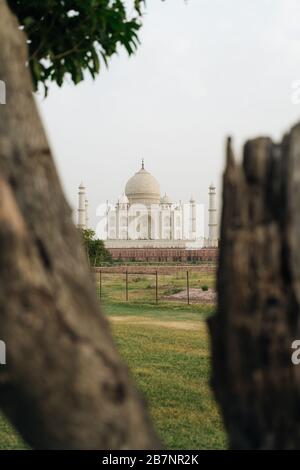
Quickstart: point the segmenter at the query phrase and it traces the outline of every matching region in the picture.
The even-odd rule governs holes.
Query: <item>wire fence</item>
[[[189,305],[191,303],[214,303],[215,299],[215,293],[214,289],[215,275],[213,271],[203,272],[197,272],[188,270],[184,270],[169,272],[159,272],[158,270],[148,271],[142,271],[124,270],[121,272],[110,272],[103,269],[98,269],[94,271],[99,299],[102,301],[133,302],[142,301],[156,303],[163,301],[183,302]]]

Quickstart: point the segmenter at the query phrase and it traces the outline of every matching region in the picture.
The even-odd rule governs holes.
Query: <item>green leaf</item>
[[[17,15],[19,22],[23,25],[28,36],[29,58],[29,63],[35,87],[42,83],[48,87],[51,81],[55,81],[60,87],[63,83],[65,75],[70,74],[74,83],[78,83],[83,80],[85,70],[89,71],[94,78],[101,72],[101,60],[108,66],[108,59],[122,48],[126,49],[129,55],[134,53],[138,44],[138,33],[141,26],[141,21],[143,0],[132,0],[134,9],[127,8],[127,0],[45,0],[39,2],[35,0],[7,0],[12,11]],[[45,60],[47,61],[47,69],[40,64]],[[76,15],[70,15],[71,10],[76,11]]]

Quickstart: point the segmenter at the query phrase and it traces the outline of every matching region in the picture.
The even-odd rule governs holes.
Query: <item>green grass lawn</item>
[[[130,282],[129,289],[130,302],[124,303],[124,276],[109,276],[104,280],[103,303],[104,310],[111,322],[112,330],[120,351],[130,368],[140,388],[148,400],[150,411],[158,432],[168,449],[221,449],[226,447],[226,440],[222,425],[221,419],[208,384],[210,372],[209,343],[205,319],[214,312],[214,307],[209,305],[190,305],[162,300],[156,306],[154,293],[153,277],[149,276],[137,275],[135,280]],[[5,418],[0,414],[0,449],[25,449],[26,445]],[[185,282],[184,275],[160,277],[160,294],[165,295],[176,288],[184,288]],[[211,275],[204,276],[197,274],[191,277],[191,288],[200,283],[212,286],[214,281]]]
[[[0,413],[0,450],[23,450],[29,448],[22,439],[5,417]]]
[[[168,449],[219,449],[226,448],[226,441],[221,419],[208,384],[210,363],[209,356],[208,338],[205,320],[214,310],[211,306],[154,305],[140,305],[136,304],[122,305],[117,303],[105,305],[105,311],[111,319],[113,333],[122,355],[130,367],[138,385],[148,400],[150,410],[157,430]]]

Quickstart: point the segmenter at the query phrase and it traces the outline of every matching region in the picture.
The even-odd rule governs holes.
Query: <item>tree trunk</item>
[[[0,4],[0,78],[5,81],[7,88],[7,104],[0,107],[0,336],[7,344],[7,366],[0,366],[0,405],[24,437],[34,448],[99,449],[157,448],[159,444],[145,410],[145,406],[116,350],[106,321],[99,308],[94,285],[80,240],[71,218],[71,211],[64,198],[48,145],[34,101],[30,76],[24,64],[27,56],[25,38],[4,0]]]
[[[246,142],[242,165],[235,163],[229,140],[227,151],[227,167],[224,175],[223,202],[220,255],[217,284],[218,292],[218,313],[209,321],[212,339],[213,367],[212,384],[223,414],[231,448],[244,449],[300,449],[300,368],[291,363],[292,342],[300,336],[300,125],[296,125],[280,144],[276,145],[267,137]]]

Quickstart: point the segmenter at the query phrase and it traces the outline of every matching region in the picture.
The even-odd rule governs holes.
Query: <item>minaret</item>
[[[217,218],[216,197],[216,189],[215,187],[212,183],[209,188],[209,231],[208,246],[211,247],[217,247],[218,243],[217,222]]]
[[[195,240],[196,238],[196,202],[194,197],[192,194],[190,201],[190,240]]]
[[[79,187],[79,191],[78,193],[79,197],[78,212],[78,222],[77,227],[81,229],[85,229],[86,227],[86,209],[85,200],[86,202],[85,193],[85,188],[82,182]]]
[[[88,200],[86,197],[85,202],[85,228],[88,229],[89,227],[89,221],[88,206]]]

